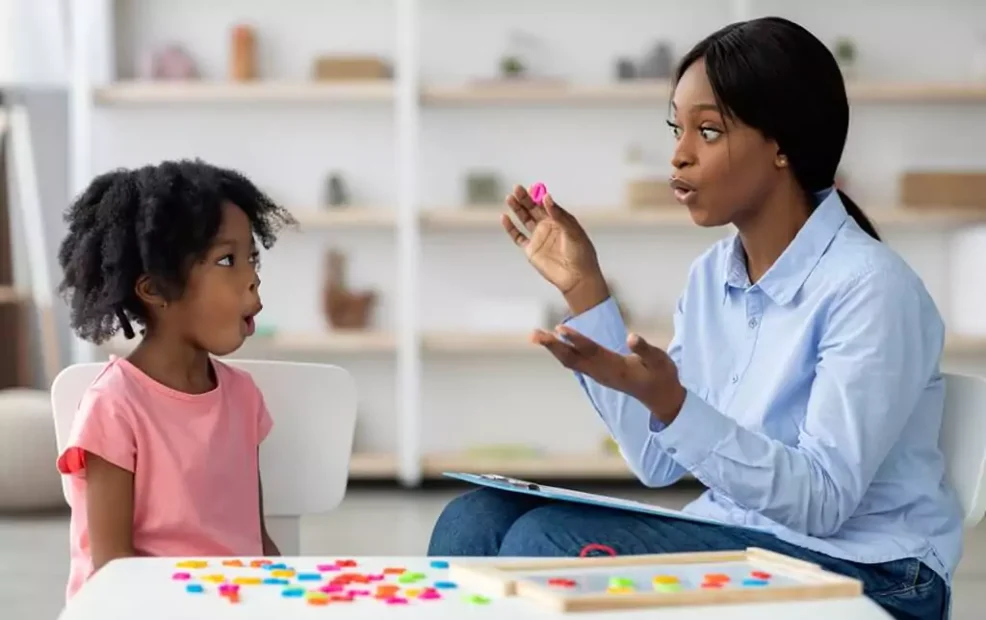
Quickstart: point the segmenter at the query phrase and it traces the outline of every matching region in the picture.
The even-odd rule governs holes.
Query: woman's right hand
[[[501,216],[503,227],[517,245],[523,249],[529,261],[545,279],[554,285],[564,296],[572,314],[580,314],[605,301],[610,295],[599,265],[595,250],[588,236],[576,218],[556,204],[549,194],[544,197],[543,206],[537,206],[523,187],[517,186],[512,194],[507,197],[506,203],[531,235],[529,237],[519,230],[506,213]]]

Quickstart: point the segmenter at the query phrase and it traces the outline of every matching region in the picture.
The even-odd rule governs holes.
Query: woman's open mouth
[[[696,187],[678,178],[672,178],[670,181],[670,185],[673,191],[676,200],[680,203],[686,205],[693,204],[697,193]]]

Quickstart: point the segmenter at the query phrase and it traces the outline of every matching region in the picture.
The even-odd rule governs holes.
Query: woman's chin
[[[706,209],[698,205],[689,205],[687,208],[693,223],[701,227],[715,227],[722,226],[729,223],[728,220],[717,216],[717,214]]]

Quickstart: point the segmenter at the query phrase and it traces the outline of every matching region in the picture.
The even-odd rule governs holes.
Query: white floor
[[[333,513],[304,520],[302,545],[307,555],[425,555],[431,528],[443,506],[457,492],[453,491],[412,491],[351,489],[341,507]],[[0,516],[0,618],[7,620],[53,620],[61,608],[67,571],[67,515]],[[983,610],[986,606],[986,526],[969,533],[964,558],[955,582],[954,620],[971,620],[984,617]],[[696,492],[687,490],[647,491],[646,501],[678,508],[692,498]],[[631,497],[640,495],[617,490],[614,494]]]

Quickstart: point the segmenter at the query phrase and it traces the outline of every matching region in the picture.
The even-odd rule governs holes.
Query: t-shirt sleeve
[[[262,393],[258,388],[256,388],[258,408],[257,409],[257,442],[258,446],[264,441],[272,429],[273,422]]]
[[[136,440],[130,408],[118,397],[101,391],[89,390],[84,396],[75,415],[68,439],[56,462],[57,469],[61,474],[84,476],[86,464],[86,453],[92,453],[120,468],[133,472],[136,464]]]

